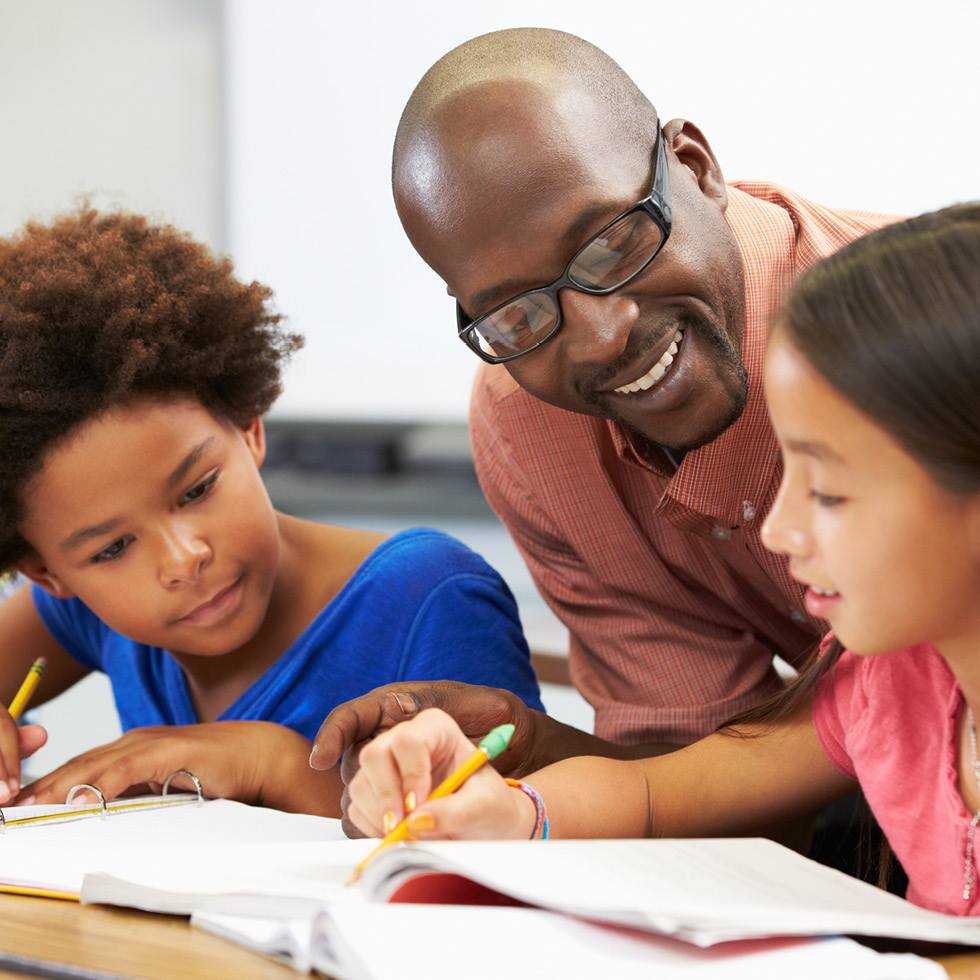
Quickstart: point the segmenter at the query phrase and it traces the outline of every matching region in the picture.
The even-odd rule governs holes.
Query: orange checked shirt
[[[543,597],[570,631],[570,669],[573,682],[596,710],[595,734],[620,744],[689,743],[738,712],[758,703],[782,685],[773,665],[775,654],[798,666],[825,628],[804,611],[802,588],[788,575],[786,561],[762,546],[758,531],[777,491],[781,470],[775,437],[769,425],[762,387],[763,354],[774,315],[795,279],[822,257],[895,218],[869,212],[830,210],[771,183],[737,182],[730,185],[727,218],[741,250],[746,274],[746,322],[743,358],[749,377],[748,401],[741,418],[713,442],[685,456],[677,472],[663,472],[639,456],[621,428],[606,420],[568,412],[527,395],[501,366],[482,365],[475,382],[470,419],[475,464],[485,495],[515,540]]]

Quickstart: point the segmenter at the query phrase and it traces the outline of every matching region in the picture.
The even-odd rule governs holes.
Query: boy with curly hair
[[[417,677],[440,677],[505,687],[540,709],[538,690],[512,596],[497,574],[459,542],[439,532],[417,528],[391,537],[297,519],[274,511],[258,472],[266,453],[262,417],[279,394],[281,363],[303,344],[301,337],[285,331],[265,286],[236,281],[231,264],[171,227],[125,213],[101,214],[86,207],[47,224],[33,223],[0,244],[0,571],[17,570],[31,582],[0,604],[0,696],[7,705],[35,656],[47,657],[48,669],[36,701],[52,698],[95,669],[108,674],[124,731],[122,739],[85,753],[21,791],[19,763],[47,738],[37,726],[18,728],[0,708],[0,802],[60,802],[75,783],[94,783],[109,798],[127,790],[158,786],[174,769],[194,770],[209,795],[338,816],[341,785],[337,771],[315,772],[307,764],[312,739],[329,709],[380,684]]]

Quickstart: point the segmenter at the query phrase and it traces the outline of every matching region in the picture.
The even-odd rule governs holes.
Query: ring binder
[[[8,807],[9,817],[0,807],[0,835],[4,835],[8,826],[22,826],[50,822],[61,822],[87,816],[99,811],[101,820],[105,820],[108,813],[133,811],[150,807],[159,808],[195,802],[198,808],[204,805],[205,799],[201,782],[194,774],[186,770],[177,770],[170,775],[165,782],[160,796],[122,797],[107,802],[103,793],[96,785],[89,783],[77,784],[70,789],[64,805],[35,805],[27,807]],[[184,792],[168,796],[171,781],[181,774],[193,780],[196,792]],[[76,809],[68,811],[64,808],[71,806],[75,793],[84,789],[90,790],[98,796],[99,806],[77,803],[73,805]]]
[[[97,786],[90,783],[83,783],[73,786],[70,790],[65,801],[66,805],[71,804],[76,792],[87,789],[92,791],[98,796],[101,806],[101,819],[105,821],[106,815],[106,803],[105,796]]]
[[[186,770],[181,769],[174,772],[166,779],[163,785],[161,795],[165,797],[167,796],[171,781],[176,777],[181,775],[189,777],[194,782],[198,797],[197,807],[202,806],[204,800],[201,781],[194,774]]]

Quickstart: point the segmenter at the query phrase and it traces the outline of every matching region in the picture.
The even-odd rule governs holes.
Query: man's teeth
[[[613,390],[619,393],[631,393],[642,390],[647,390],[657,383],[666,373],[678,351],[678,347],[683,338],[683,331],[678,330],[675,334],[671,343],[664,354],[648,373],[632,382]]]

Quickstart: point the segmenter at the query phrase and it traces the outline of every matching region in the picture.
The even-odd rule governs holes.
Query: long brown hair
[[[823,261],[798,281],[782,310],[777,328],[824,379],[892,436],[942,486],[955,493],[973,494],[980,491],[980,203],[968,203],[925,214],[884,228],[854,242]],[[833,637],[821,657],[816,649],[796,679],[772,699],[731,719],[720,729],[724,734],[747,737],[746,727],[776,722],[813,695],[816,686],[838,660],[844,647]],[[879,884],[887,876],[890,862],[884,853],[879,863]]]

